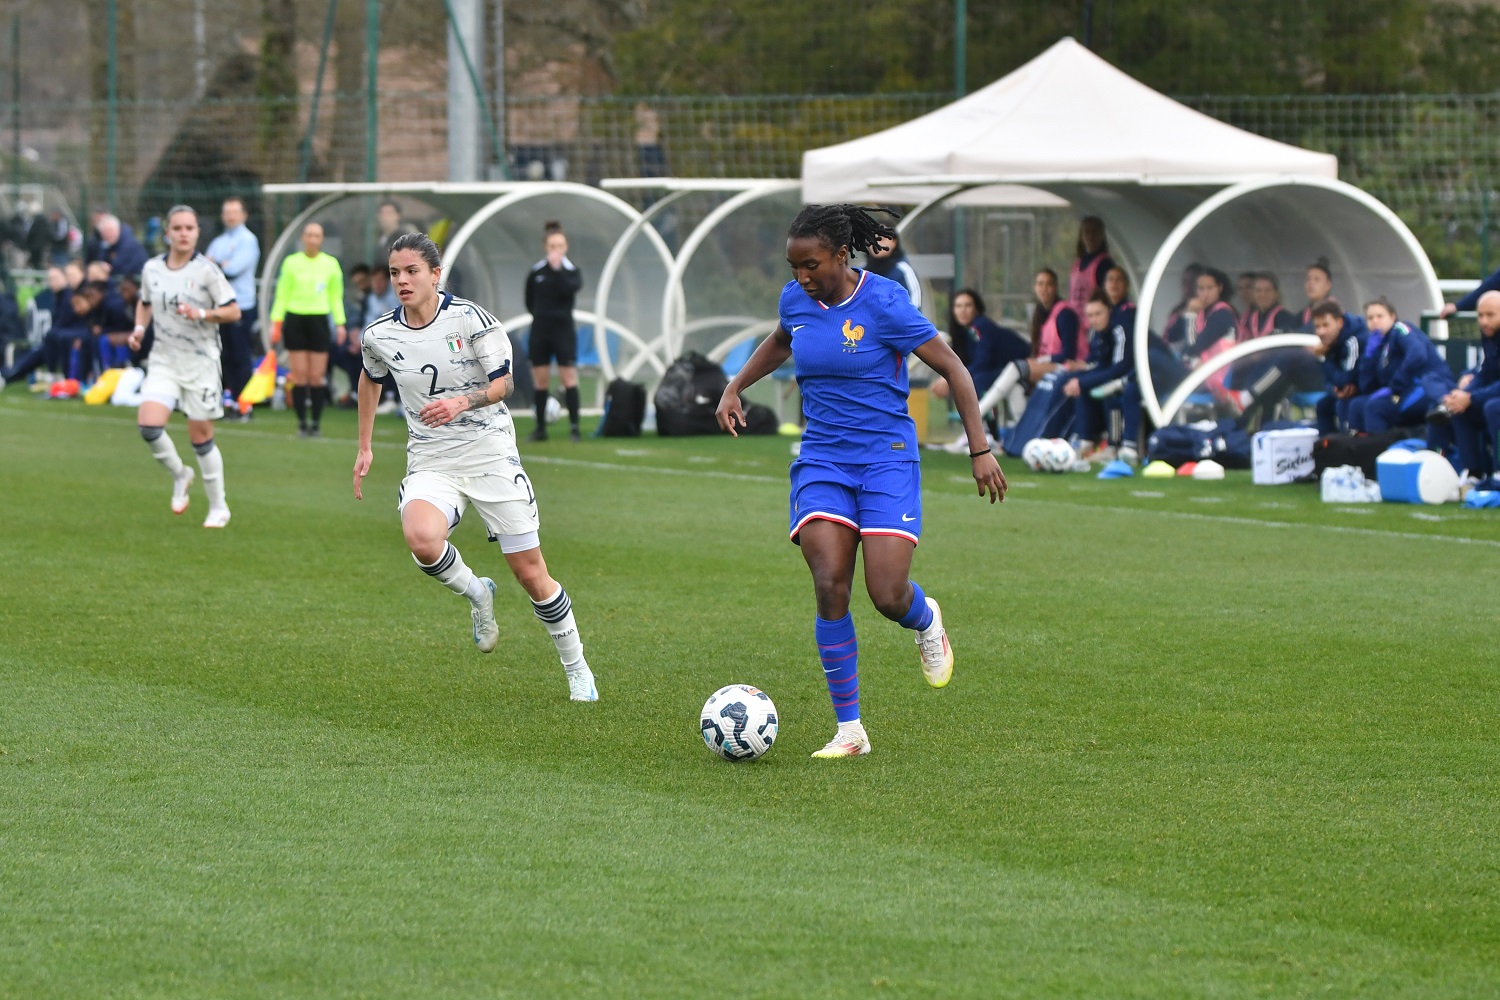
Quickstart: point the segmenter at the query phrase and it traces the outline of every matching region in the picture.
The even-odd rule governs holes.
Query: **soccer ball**
[[[545,408],[545,416],[548,423],[556,421],[560,417],[562,410],[562,406],[556,397],[549,394],[546,399]]]
[[[1045,450],[1048,443],[1047,439],[1033,438],[1024,445],[1021,457],[1026,466],[1033,471],[1043,471],[1045,463]]]
[[[1070,444],[1066,440],[1059,438],[1053,438],[1044,442],[1043,467],[1048,471],[1054,473],[1061,473],[1069,471],[1077,459],[1077,454]]]
[[[769,751],[777,736],[778,718],[776,710],[768,695],[753,686],[733,683],[718,690],[705,702],[700,719],[702,736],[708,748],[718,756],[731,761],[754,760]]]

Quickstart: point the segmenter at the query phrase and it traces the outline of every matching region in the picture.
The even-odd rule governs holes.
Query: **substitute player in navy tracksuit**
[[[1365,331],[1362,323],[1357,325],[1336,300],[1329,299],[1312,308],[1313,330],[1321,342],[1312,352],[1319,360],[1325,383],[1325,393],[1316,406],[1319,434],[1331,434],[1348,428],[1350,408],[1359,392],[1359,365],[1365,349]]]
[[[1458,387],[1443,397],[1441,411],[1433,417],[1436,423],[1446,416],[1451,420],[1451,432],[1459,454],[1459,465],[1476,479],[1494,475],[1500,467],[1500,457],[1496,451],[1496,436],[1500,431],[1500,290],[1488,290],[1475,303],[1481,335],[1482,354],[1480,364],[1460,378]]]
[[[1099,288],[1091,296],[1085,308],[1085,319],[1092,332],[1087,369],[1069,377],[1062,385],[1062,393],[1075,400],[1075,430],[1086,445],[1099,442],[1104,417],[1107,410],[1117,405],[1122,409],[1123,423],[1122,443],[1135,443],[1139,437],[1140,411],[1139,397],[1123,394],[1124,382],[1134,374],[1135,362],[1130,346],[1130,332],[1134,324],[1134,308],[1116,311],[1107,292]],[[1092,397],[1093,390],[1111,390],[1105,398]]]
[[[1374,361],[1374,379],[1378,386],[1370,395],[1357,398],[1350,409],[1350,424],[1356,431],[1378,432],[1392,427],[1425,424],[1428,415],[1457,384],[1446,361],[1425,334],[1400,321],[1388,300],[1381,298],[1366,305],[1366,322],[1370,332],[1365,359]]]

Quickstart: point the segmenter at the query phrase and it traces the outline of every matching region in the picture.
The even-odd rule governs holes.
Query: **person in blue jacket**
[[[1311,311],[1312,326],[1321,343],[1311,351],[1319,360],[1326,392],[1316,405],[1317,425],[1320,434],[1331,434],[1348,429],[1350,408],[1359,391],[1358,377],[1360,361],[1364,353],[1366,336],[1363,323],[1356,323],[1337,301],[1330,298],[1313,307]]]
[[[963,288],[952,295],[948,330],[953,348],[964,362],[979,395],[983,395],[1007,366],[1027,358],[1030,351],[1029,341],[1017,331],[1000,325],[988,317],[983,297],[975,288]],[[951,394],[947,381],[939,376],[928,387],[936,399],[947,400]],[[967,435],[962,433],[946,449],[955,453],[967,450]],[[1018,416],[1024,405],[1024,395],[1018,388],[1014,393],[1020,400],[1010,400],[1012,417]],[[985,420],[991,434],[998,437],[998,423],[986,412]]]
[[[1496,436],[1500,431],[1500,338],[1500,290],[1487,290],[1475,302],[1481,336],[1482,354],[1480,364],[1461,377],[1457,387],[1443,397],[1441,409],[1433,418],[1438,423],[1446,416],[1451,422],[1452,437],[1456,442],[1461,469],[1476,479],[1493,475],[1500,467],[1500,456],[1496,449]]]
[[[1445,304],[1439,314],[1443,318],[1447,318],[1458,312],[1464,312],[1475,311],[1482,296],[1491,291],[1500,290],[1500,270],[1496,270],[1484,279],[1478,286],[1456,302]]]
[[[1100,441],[1105,410],[1118,406],[1123,410],[1123,432],[1118,446],[1134,445],[1139,438],[1140,420],[1139,396],[1124,394],[1125,382],[1134,375],[1135,363],[1130,341],[1131,328],[1116,320],[1114,305],[1105,289],[1097,289],[1091,296],[1085,308],[1085,319],[1091,331],[1090,351],[1087,360],[1088,368],[1069,377],[1062,385],[1062,394],[1075,400],[1075,429],[1087,450]],[[1089,457],[1089,452],[1085,449],[1081,457]]]
[[[1369,335],[1365,357],[1366,362],[1365,384],[1375,386],[1370,394],[1356,399],[1350,408],[1350,424],[1357,431],[1378,432],[1394,427],[1426,424],[1428,415],[1457,384],[1445,359],[1425,334],[1398,319],[1393,306],[1382,296],[1366,305],[1365,314]]]

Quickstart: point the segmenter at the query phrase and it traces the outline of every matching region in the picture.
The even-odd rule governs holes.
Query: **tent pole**
[[[967,60],[967,0],[956,0],[955,11],[955,78],[954,82],[955,100],[966,95]],[[966,232],[962,206],[954,205],[953,248],[954,270],[950,295],[959,288],[964,287],[963,274],[964,253],[966,245]]]

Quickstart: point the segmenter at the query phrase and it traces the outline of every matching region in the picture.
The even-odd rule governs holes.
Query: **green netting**
[[[124,217],[137,222],[179,200],[209,206],[223,194],[252,192],[263,182],[366,180],[363,96],[324,95],[310,136],[311,97],[297,99],[123,102],[113,120],[103,103],[27,103],[20,111],[21,162],[3,154],[6,181],[41,181],[58,186],[76,211],[111,200]],[[796,177],[803,150],[865,135],[927,112],[951,99],[943,93],[865,95],[635,98],[562,97],[513,99],[507,106],[507,170],[514,176],[594,182],[605,176]],[[1488,245],[1490,205],[1500,181],[1500,148],[1493,139],[1500,114],[1500,94],[1337,97],[1186,97],[1183,103],[1250,131],[1339,156],[1341,176],[1389,204],[1413,229],[1443,276],[1471,276],[1493,265]],[[446,98],[442,93],[380,94],[375,141],[375,177],[382,181],[429,181],[446,177]],[[13,123],[6,108],[0,133],[9,137]]]

